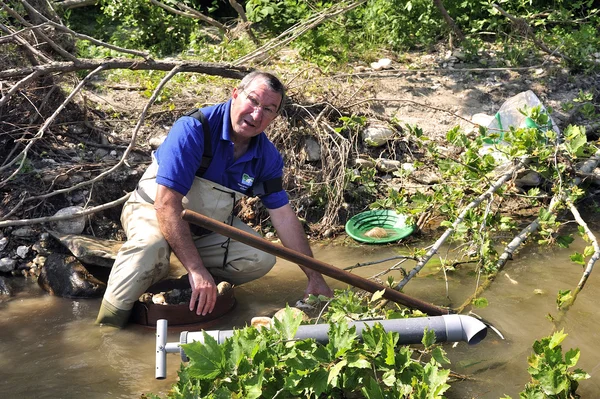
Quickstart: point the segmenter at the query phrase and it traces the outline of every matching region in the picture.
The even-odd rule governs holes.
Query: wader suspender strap
[[[201,178],[207,170],[210,165],[213,156],[212,151],[212,146],[210,134],[210,128],[207,120],[205,116],[200,109],[195,109],[185,114],[185,116],[190,116],[198,120],[202,123],[204,136],[204,149],[201,164],[195,175]]]

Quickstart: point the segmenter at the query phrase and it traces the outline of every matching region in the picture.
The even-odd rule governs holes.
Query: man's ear
[[[235,87],[232,92],[232,98],[235,99],[238,97],[239,93],[238,89],[236,88],[238,87]]]

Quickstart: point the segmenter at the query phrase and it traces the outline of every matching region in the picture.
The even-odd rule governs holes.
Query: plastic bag
[[[499,144],[503,142],[504,132],[508,131],[511,126],[517,128],[530,128],[535,127],[539,129],[546,130],[551,129],[559,133],[558,127],[553,120],[549,117],[548,126],[539,126],[530,118],[522,114],[519,110],[540,106],[543,113],[546,109],[537,96],[530,90],[520,93],[512,97],[505,101],[493,119],[488,125],[488,137],[484,138],[485,144]]]

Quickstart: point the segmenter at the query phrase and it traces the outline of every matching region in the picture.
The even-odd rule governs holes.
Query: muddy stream
[[[77,300],[49,296],[23,279],[12,279],[22,285],[15,297],[0,303],[0,398],[139,398],[141,394],[151,392],[164,396],[176,379],[181,362],[178,354],[167,354],[167,379],[155,381],[155,337],[153,329],[132,324],[123,330],[93,325],[101,299]],[[577,243],[568,250],[546,248],[523,250],[484,294],[490,305],[475,312],[489,321],[504,334],[504,341],[492,332],[478,345],[470,346],[465,343],[445,346],[452,370],[470,377],[464,381],[453,382],[447,398],[499,398],[506,394],[516,399],[528,380],[527,361],[534,341],[550,334],[556,326],[546,318],[548,314],[559,317],[554,300],[559,289],[574,289],[580,278],[582,269],[569,261],[568,255],[575,250],[582,251],[583,243]],[[569,334],[563,345],[563,352],[576,347],[582,350],[578,366],[591,374],[591,379],[582,382],[578,391],[583,398],[600,398],[600,321],[598,310],[600,299],[600,270],[595,270],[573,308],[562,317],[558,327]],[[214,324],[211,329],[227,329],[244,326],[254,316],[270,316],[287,303],[294,304],[302,295],[305,284],[305,277],[296,266],[281,259],[269,274],[256,282],[236,288],[237,304],[233,311]],[[443,274],[435,273],[436,265],[424,270],[405,287],[405,293],[438,305],[459,306],[473,291],[476,283],[470,266],[448,275],[448,296]],[[314,245],[313,249],[318,259],[338,267],[384,259],[399,254],[397,246],[351,246]],[[391,266],[393,261],[354,270],[358,275],[368,277]],[[178,342],[180,329],[170,329],[167,342]],[[328,280],[334,288],[344,288],[346,284]]]

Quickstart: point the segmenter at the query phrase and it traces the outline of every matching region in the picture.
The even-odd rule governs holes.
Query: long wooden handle
[[[452,313],[447,309],[441,308],[406,295],[400,292],[333,266],[306,255],[282,246],[274,244],[269,241],[243,231],[190,210],[184,210],[181,215],[183,220],[197,225],[240,242],[316,271],[322,274],[372,293],[384,290],[383,297],[395,302],[421,311],[432,316],[437,316]]]

